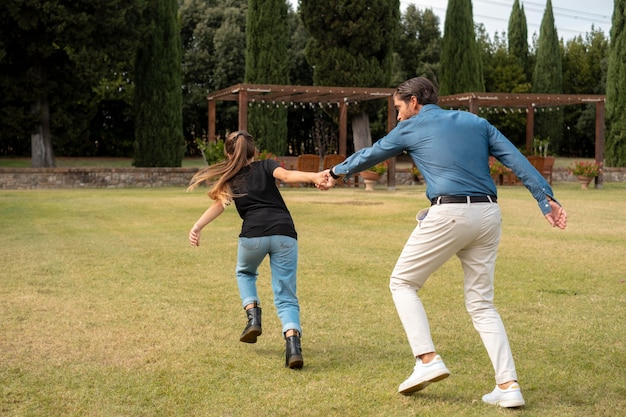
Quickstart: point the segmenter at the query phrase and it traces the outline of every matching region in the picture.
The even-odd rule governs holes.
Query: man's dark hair
[[[398,86],[394,95],[403,101],[408,102],[412,96],[415,96],[421,105],[432,104],[437,104],[438,100],[437,88],[429,79],[422,77],[415,77],[404,82]]]

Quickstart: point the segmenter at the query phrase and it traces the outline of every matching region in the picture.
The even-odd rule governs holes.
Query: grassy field
[[[482,403],[480,397],[494,388],[493,370],[463,305],[462,272],[455,258],[434,274],[420,293],[427,309],[436,346],[452,373],[451,377],[409,397],[397,394],[397,386],[410,374],[414,362],[388,291],[388,276],[405,241],[414,226],[414,214],[427,204],[422,186],[366,192],[361,189],[335,189],[323,194],[313,189],[285,189],[283,193],[297,224],[300,246],[299,293],[302,309],[304,369],[296,372],[283,367],[284,344],[272,300],[267,261],[262,265],[259,288],[264,310],[264,332],[255,346],[237,341],[245,322],[233,274],[240,220],[232,207],[204,231],[202,245],[198,249],[187,244],[187,231],[210,202],[201,190],[188,194],[182,188],[1,191],[0,204],[0,416],[482,416],[616,416],[626,414],[626,266],[626,185],[609,183],[601,190],[584,191],[574,184],[555,184],[556,195],[568,210],[570,224],[565,232],[550,228],[528,192],[521,187],[500,188],[504,230],[497,266],[496,302],[506,324],[527,406],[519,410],[502,410]]]

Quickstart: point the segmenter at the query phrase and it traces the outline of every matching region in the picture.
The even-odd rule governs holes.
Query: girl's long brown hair
[[[224,144],[224,149],[227,159],[203,169],[196,173],[191,179],[188,191],[195,189],[200,183],[205,182],[213,187],[208,191],[208,196],[215,201],[219,201],[225,206],[231,202],[234,196],[229,182],[241,169],[250,164],[250,160],[255,156],[256,150],[253,137],[247,131],[238,131],[229,134]]]

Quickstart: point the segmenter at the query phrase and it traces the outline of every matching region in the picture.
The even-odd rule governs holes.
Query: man
[[[489,159],[490,154],[510,168],[531,192],[548,222],[554,227],[565,229],[567,221],[566,212],[555,199],[548,183],[506,137],[484,119],[465,111],[442,110],[438,105],[437,88],[428,80],[419,76],[400,84],[393,96],[399,124],[390,133],[370,147],[362,149],[327,171],[329,176],[324,189],[332,188],[338,179],[361,171],[406,151],[424,176],[431,205],[425,216],[420,212],[417,226],[407,241],[390,277],[390,288],[395,305],[416,361],[412,375],[399,386],[399,393],[406,394],[421,390],[431,383],[446,379],[450,373],[437,353],[431,337],[427,315],[417,294],[429,276],[455,254],[460,259],[464,272],[464,290],[466,307],[489,355],[495,371],[496,387],[482,398],[484,402],[504,407],[519,407],[525,404],[521,391],[506,331],[494,304],[494,274],[497,251],[501,233],[501,215],[497,200],[497,190],[490,174]]]

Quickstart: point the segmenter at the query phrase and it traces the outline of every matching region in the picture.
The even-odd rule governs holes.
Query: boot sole
[[[261,335],[263,330],[259,327],[251,326],[246,332],[241,335],[240,340],[241,342],[248,343],[256,343],[257,341],[257,337]]]
[[[303,366],[303,360],[302,356],[296,355],[292,355],[294,356],[291,356],[288,363],[288,367],[291,369],[301,369]]]

